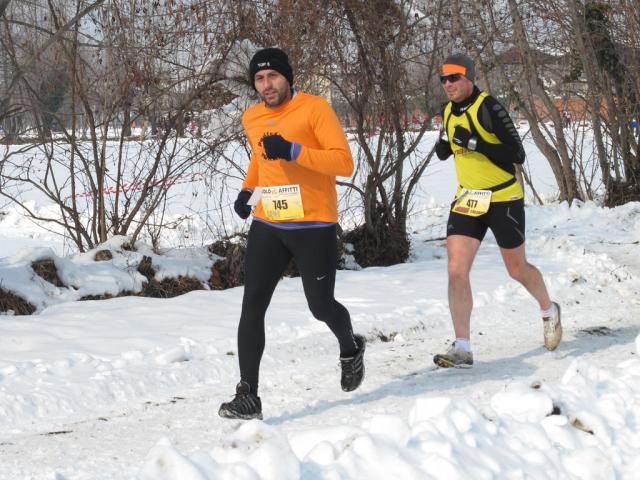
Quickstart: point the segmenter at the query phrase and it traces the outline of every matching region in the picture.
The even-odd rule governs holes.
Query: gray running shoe
[[[443,368],[472,368],[473,364],[473,354],[457,347],[455,341],[446,354],[438,354],[433,357],[433,360],[435,364]]]
[[[553,303],[556,307],[556,314],[550,317],[543,317],[544,346],[551,351],[555,350],[560,343],[562,338],[561,312],[560,305],[554,301]]]

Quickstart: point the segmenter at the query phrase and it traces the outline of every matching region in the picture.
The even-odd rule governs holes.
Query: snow
[[[189,276],[201,281],[204,287],[211,274],[211,267],[218,257],[207,253],[205,249],[192,249],[170,250],[159,256],[148,246],[138,243],[133,251],[122,246],[127,243],[126,237],[114,236],[98,248],[68,257],[60,257],[49,247],[22,248],[9,257],[0,258],[0,276],[3,280],[2,287],[21,296],[35,306],[38,312],[48,306],[92,296],[107,295],[115,296],[121,292],[139,293],[147,280],[136,268],[144,256],[150,257],[156,280],[181,276]],[[55,263],[57,273],[62,282],[70,287],[58,287],[35,276],[31,267],[32,262],[49,259]],[[109,250],[116,255],[110,261],[94,261],[97,250]]]
[[[337,272],[336,297],[350,310],[355,330],[367,336],[366,377],[360,389],[348,394],[340,391],[337,343],[329,331],[309,314],[299,278],[281,280],[267,315],[267,344],[261,368],[261,394],[265,421],[230,421],[217,417],[218,405],[231,397],[238,378],[236,332],[243,290],[196,291],[170,299],[123,297],[99,301],[76,301],[91,292],[141,288],[142,276],[125,265],[136,265],[142,255],[151,256],[157,279],[190,273],[204,282],[215,258],[199,248],[171,250],[160,256],[141,243],[135,253],[121,248],[124,238],[116,237],[106,246],[116,253],[112,261],[93,262],[94,252],[64,256],[61,242],[9,209],[0,222],[0,276],[3,286],[28,296],[39,309],[31,316],[0,315],[0,479],[84,480],[91,479],[189,480],[320,479],[635,479],[640,466],[640,203],[609,209],[590,203],[527,205],[528,260],[542,270],[552,297],[562,305],[564,340],[555,353],[542,347],[542,324],[536,302],[505,273],[493,235],[486,236],[471,273],[474,296],[471,337],[476,365],[470,370],[437,370],[431,356],[447,348],[453,334],[447,306],[444,230],[449,199],[455,187],[452,163],[437,161],[430,165],[417,197],[411,223],[413,253],[410,262],[402,265]],[[51,258],[73,289],[55,287],[33,275],[28,265],[40,258]],[[548,169],[529,143],[528,158],[536,187],[546,199],[554,195]]]

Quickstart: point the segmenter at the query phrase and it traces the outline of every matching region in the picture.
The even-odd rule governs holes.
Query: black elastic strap
[[[499,191],[508,187],[516,183],[516,179],[517,178],[513,177],[511,179],[507,181],[493,187],[489,188],[490,191],[495,192]]]
[[[470,114],[468,110],[464,110],[466,111],[464,112],[470,126],[470,129],[471,133],[476,135],[479,137],[481,137]]]
[[[454,107],[451,107],[449,114],[446,118],[444,122],[444,131],[447,135],[447,139],[448,137],[448,128],[449,122],[453,113],[452,112],[452,108]]]
[[[488,188],[483,188],[480,190],[488,190],[495,193],[496,192],[506,188],[516,183],[516,179],[517,178],[513,177],[511,179],[495,186]],[[461,185],[460,184],[460,188],[466,188]]]

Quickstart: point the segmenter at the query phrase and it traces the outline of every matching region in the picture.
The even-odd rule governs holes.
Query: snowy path
[[[277,373],[264,368],[263,374],[272,378],[262,390],[267,424],[280,426],[291,433],[309,428],[358,423],[379,414],[406,415],[417,397],[434,396],[466,397],[482,410],[492,395],[514,381],[558,383],[573,357],[580,355],[600,366],[610,368],[632,355],[634,338],[638,335],[637,323],[620,320],[605,324],[613,333],[605,336],[582,335],[569,325],[563,349],[557,354],[549,354],[526,334],[513,342],[505,342],[500,332],[486,333],[475,355],[482,358],[472,371],[435,371],[429,359],[440,343],[439,339],[428,338],[423,330],[405,342],[370,342],[367,357],[368,376],[362,388],[351,396],[339,391],[337,367],[333,361],[321,368],[332,357],[314,347],[315,339],[306,339],[295,345],[287,344],[279,345],[281,361],[277,361]],[[238,422],[222,421],[217,416],[217,408],[233,386],[228,381],[220,386],[195,388],[176,392],[179,398],[168,397],[158,402],[141,403],[106,417],[75,423],[62,424],[50,433],[11,436],[0,443],[3,470],[11,473],[0,478],[56,478],[44,476],[48,472],[60,472],[70,479],[109,478],[133,478],[141,466],[146,454],[161,437],[168,436],[175,447],[184,452],[212,449],[237,429]],[[304,376],[299,370],[300,361],[305,363]],[[489,348],[490,344],[501,344],[501,349]],[[298,357],[296,363],[285,360]]]

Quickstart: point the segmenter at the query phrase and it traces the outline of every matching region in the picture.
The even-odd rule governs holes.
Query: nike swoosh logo
[[[321,280],[325,278],[327,276],[325,275],[317,277],[316,276],[316,280],[320,281]]]

